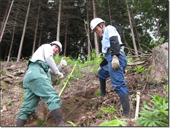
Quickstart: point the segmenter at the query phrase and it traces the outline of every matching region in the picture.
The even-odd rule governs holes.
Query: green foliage
[[[96,118],[100,118],[103,114],[102,112],[99,112]]]
[[[153,98],[148,104],[150,105],[147,105],[145,101],[143,104],[142,112],[138,113],[140,114],[140,117],[138,117],[136,123],[140,124],[142,126],[168,126],[168,111],[169,113],[168,102],[169,102],[167,98],[160,98],[158,94],[151,97]]]
[[[77,65],[72,75],[68,75],[67,78],[68,79],[72,80],[71,79],[83,78],[83,77],[81,73],[82,70],[90,70],[91,72],[92,68],[93,67],[94,67],[93,69],[93,73],[95,73],[95,75],[98,71],[98,67],[102,60],[101,55],[100,53],[98,57],[95,53],[92,54],[91,52],[91,55],[93,59],[89,61],[84,62],[84,61],[80,59],[80,58],[79,56],[77,60],[75,59],[73,59],[69,57],[64,57],[64,58],[66,61],[68,66],[71,65],[71,66],[75,64],[77,64]],[[62,58],[62,56],[57,56],[59,57],[54,56],[54,59],[56,63],[60,63],[60,62]],[[65,83],[65,81],[68,81],[64,79],[63,81],[62,79],[62,83]]]
[[[69,123],[73,125],[74,126],[76,126],[76,124],[71,121],[66,121]]]
[[[5,75],[5,71],[3,70],[1,74],[1,76]]]
[[[156,42],[154,41],[151,42],[151,45],[154,47],[156,47],[163,44],[165,41],[164,37],[163,39],[162,37],[160,40]]]
[[[114,106],[110,106],[112,107],[109,107],[105,108],[107,107],[102,107],[100,110],[104,113],[106,114],[107,113],[111,114],[112,116],[115,110]]]
[[[168,85],[164,85],[164,89],[165,88],[168,93],[169,91],[169,86]]]
[[[10,106],[12,103],[11,98],[8,103]]]
[[[137,73],[145,71],[145,67],[144,69],[141,65],[137,65],[139,66],[135,67],[133,71]]]
[[[150,48],[150,41],[153,39],[148,32],[149,30],[153,35],[156,39],[160,38],[158,31],[160,32],[161,36],[165,38],[165,42],[169,40],[168,30],[169,26],[168,21],[169,21],[168,16],[168,10],[169,5],[168,0],[127,0],[131,14],[131,17],[133,21],[133,26],[137,29],[135,33],[135,41],[138,37],[140,43],[145,45]],[[86,10],[87,10],[86,1],[82,1],[74,0],[68,2],[63,0],[62,5],[63,12],[67,12],[72,17],[70,19],[66,13],[63,17],[68,17],[66,21],[65,19],[60,25],[61,29],[60,39],[64,47],[65,33],[65,27],[67,23],[68,30],[67,39],[68,37],[67,46],[67,52],[66,54],[76,58],[78,57],[78,54],[82,54],[84,57],[87,53],[87,36],[85,36],[85,32],[84,27],[88,25],[90,21],[87,22],[84,18],[87,14]],[[108,3],[110,1],[102,0],[96,0],[96,7],[98,10],[98,16],[99,16],[106,21],[106,25],[112,24],[117,28],[119,32],[125,36],[125,38],[122,38],[122,43],[126,41],[131,48],[133,48],[133,45],[130,31],[129,22],[126,5],[126,0],[113,1],[113,0]],[[56,20],[56,12],[58,12],[58,1],[50,1],[46,2],[42,2],[42,7],[39,23],[37,24],[44,24],[43,29],[42,35],[41,44],[49,43],[55,39],[56,31]],[[37,15],[36,9],[37,10],[39,5],[37,1],[32,1],[32,6],[34,10],[32,14],[28,20],[27,28],[30,28],[25,35],[25,44],[28,45],[23,45],[23,56],[29,56],[32,54],[31,51],[24,50],[25,49],[32,46],[32,38],[35,33],[31,31],[35,28],[34,20]],[[8,36],[11,30],[12,32],[13,24],[8,24],[9,32],[4,32],[3,39],[1,43],[1,48],[2,52],[1,58],[5,60],[6,58],[6,46],[10,46],[11,37]],[[14,21],[13,17],[15,17],[16,13],[17,6],[19,5],[26,9],[28,5],[28,3],[24,1],[20,2],[17,0],[11,11],[11,17],[9,17],[8,22],[10,23]],[[18,28],[18,32],[15,36],[15,46],[19,45],[20,39],[20,33],[22,33],[23,28],[22,26]],[[18,24],[23,24],[24,22],[22,17],[25,15],[24,11],[18,14],[17,21]],[[1,3],[2,11],[2,18],[5,14],[5,10],[8,4],[6,1]],[[91,41],[91,47],[94,47],[94,37],[93,33],[88,33]],[[18,50],[14,50],[12,55],[16,56]],[[89,13],[93,13],[93,8],[89,7]],[[93,19],[93,15],[89,15],[89,19]],[[40,35],[41,31],[37,31],[37,35]],[[93,3],[89,1],[89,5]],[[41,19],[45,16],[44,20]],[[112,13],[116,11],[118,13]],[[83,19],[85,20],[83,24]],[[142,49],[147,50],[142,47]]]
[[[73,73],[72,78],[83,78],[82,73],[81,75],[82,65],[77,65]]]
[[[100,96],[100,93],[98,88],[97,90],[96,90],[94,95],[96,96]]]
[[[99,126],[119,126],[120,125],[118,121],[115,119],[116,120],[111,120],[109,123],[107,120],[100,124]]]
[[[79,61],[75,59],[74,59],[71,57],[65,57],[63,58],[67,61],[67,65],[72,65],[73,66],[75,64],[79,64]],[[53,58],[55,62],[59,64],[61,60],[63,57],[64,56],[54,56]]]
[[[97,74],[99,66],[99,65],[102,61],[102,54],[100,53],[97,57],[96,53],[91,53],[90,57],[91,55],[91,59],[90,62],[88,58],[87,61],[81,66],[83,67],[87,67],[87,66],[90,68],[87,68],[91,70],[91,66],[94,66],[93,71],[94,74]],[[95,50],[94,49],[94,51],[95,51]]]
[[[100,111],[99,114],[98,113],[97,118],[100,118],[103,114],[108,116],[110,118],[108,119],[113,119],[114,117],[114,113],[115,109],[114,106],[110,106],[112,107],[106,107],[108,108],[104,107],[100,108],[101,113]]]
[[[109,121],[107,121],[107,120],[100,124],[99,126],[126,126],[126,122],[125,122],[121,119],[116,118],[116,119]]]
[[[133,60],[133,58],[128,58],[127,59],[127,63],[131,63]],[[128,57],[128,55],[126,56]],[[130,56],[130,55],[129,54],[129,56]]]
[[[67,108],[70,112],[71,108],[70,105],[69,107],[68,105]]]
[[[148,72],[148,74],[151,69],[151,67],[155,66],[153,65],[152,65],[147,68],[145,68],[140,65],[136,66],[138,67],[135,67],[133,71],[137,73],[142,73],[143,75],[144,72]]]
[[[41,126],[42,124],[44,119],[40,119],[40,118],[36,120],[37,126]]]

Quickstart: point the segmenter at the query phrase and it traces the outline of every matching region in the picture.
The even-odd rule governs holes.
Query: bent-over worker
[[[63,67],[67,66],[67,62],[66,61],[62,59],[58,67],[57,67],[53,58],[53,56],[58,54],[58,53],[62,51],[62,45],[59,41],[54,41],[49,44],[44,44],[42,45],[36,50],[28,64],[28,66],[23,82],[23,86],[25,89],[25,94],[24,103],[18,115],[16,126],[24,126],[28,118],[33,114],[34,114],[40,98],[44,101],[45,104],[48,104],[48,107],[54,118],[58,126],[61,126],[66,125],[63,120],[62,113],[60,107],[62,103],[61,99],[59,98],[58,94],[54,89],[51,83],[51,77],[50,73],[57,75],[57,77],[62,78],[63,78],[63,74],[59,71],[61,71]]]

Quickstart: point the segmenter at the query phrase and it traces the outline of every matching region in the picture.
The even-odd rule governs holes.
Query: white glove
[[[64,77],[63,73],[59,72],[57,75],[58,78],[60,79]]]
[[[112,67],[115,71],[116,70],[120,68],[119,60],[117,56],[115,55],[113,55],[112,60]]]
[[[67,64],[66,60],[62,59],[60,62],[61,67],[63,68],[67,66]]]

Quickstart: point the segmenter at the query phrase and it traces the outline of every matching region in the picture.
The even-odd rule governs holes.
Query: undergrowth
[[[164,98],[163,97],[159,97],[158,93],[157,95],[152,96],[152,100],[148,103],[146,105],[146,102],[143,103],[143,107],[141,112],[139,113],[140,117],[138,117],[136,123],[140,124],[142,126],[168,126],[169,122],[169,110],[168,105],[169,107],[169,102],[168,97]],[[163,86],[165,87],[166,91],[168,91],[168,84],[167,86]]]
[[[168,118],[169,109],[168,106],[169,100],[168,102],[168,97],[165,98],[161,97],[160,98],[158,94],[153,96],[152,95],[152,99],[149,103],[143,102],[143,107],[141,112],[139,112],[139,116],[137,119],[136,123],[137,123],[141,126],[168,126],[169,121]],[[71,77],[72,77],[72,79],[78,78],[82,78],[81,71],[84,70],[90,71],[92,70],[91,68],[93,65],[93,73],[97,73],[98,72],[99,64],[100,64],[102,60],[101,53],[99,56],[95,57],[92,60],[88,59],[85,62],[79,59],[79,58],[76,60],[69,57],[65,57],[66,62],[67,60],[68,65],[72,66],[75,64],[77,64],[77,66],[74,72]],[[99,113],[96,118],[100,118],[103,114],[107,116],[108,118],[108,120],[106,120],[98,126],[125,126],[126,124],[126,122],[122,120],[124,119],[118,119],[115,115],[114,117],[114,112],[115,110],[113,105],[111,108],[101,108]],[[141,74],[145,74],[147,78],[150,78],[150,72],[151,68],[155,65],[148,66],[147,68],[140,65],[133,67],[133,71],[136,74],[140,73]],[[55,61],[59,63],[62,58],[62,56],[55,58]],[[135,60],[131,58],[127,58],[127,62],[130,63]],[[70,123],[74,126],[76,126],[77,125],[70,121],[67,122]],[[168,85],[166,86],[164,86],[167,92],[168,92]],[[97,96],[99,92],[96,92],[95,96],[96,95]],[[127,67],[127,69],[130,69],[132,67]],[[138,63],[140,60],[140,58],[138,58]]]
[[[69,67],[71,67],[75,65],[75,64],[77,65],[72,75],[70,76],[68,73],[69,78],[61,80],[61,84],[62,82],[64,86],[64,84],[67,80],[68,79],[70,78],[70,81],[76,79],[80,79],[84,77],[82,76],[81,71],[85,70],[89,72],[89,73],[93,72],[91,73],[97,74],[99,68],[99,64],[100,64],[102,60],[102,56],[100,53],[98,56],[94,54],[89,55],[91,56],[91,60],[87,59],[89,60],[85,61],[85,62],[80,59],[80,56],[78,59],[74,59],[70,57],[64,57],[65,60],[66,60],[68,68]],[[57,56],[59,57],[54,56],[54,61],[59,64],[61,60],[63,57],[64,56]],[[68,84],[71,86],[71,83]]]

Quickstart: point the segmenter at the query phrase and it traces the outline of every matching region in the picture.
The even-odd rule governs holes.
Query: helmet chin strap
[[[103,34],[103,22],[101,27],[99,23],[97,26],[99,26],[101,29]]]

